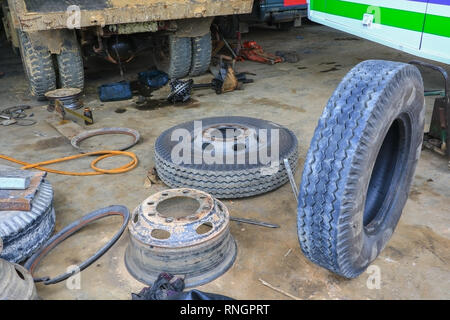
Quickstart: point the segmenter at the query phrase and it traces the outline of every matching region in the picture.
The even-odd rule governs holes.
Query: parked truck
[[[237,30],[244,33],[248,31],[249,25],[256,24],[265,23],[270,26],[274,26],[281,30],[287,30],[293,27],[301,27],[302,19],[307,16],[307,0],[254,0],[252,12],[248,14],[224,16],[216,18],[215,22],[219,27],[222,34],[228,38],[235,38]]]
[[[7,36],[15,49],[20,52],[32,95],[43,100],[45,93],[58,87],[67,87],[84,88],[84,60],[91,56],[100,56],[115,64],[129,62],[137,53],[151,47],[154,62],[158,69],[167,73],[171,79],[199,75],[208,69],[211,56],[210,24],[215,16],[251,13],[254,0],[199,0],[195,1],[181,0],[19,0],[1,0],[3,12],[3,20]]]
[[[275,26],[280,29],[285,30],[295,26],[297,27],[301,25],[301,18],[306,17],[307,11],[307,0],[255,0],[251,15],[245,15],[239,16],[240,20],[249,23],[263,22]]]

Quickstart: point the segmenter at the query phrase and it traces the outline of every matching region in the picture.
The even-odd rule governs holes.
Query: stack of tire
[[[3,249],[0,253],[0,258],[14,263],[18,263],[23,261],[29,257],[43,245],[49,238],[53,232],[55,225],[55,212],[53,206],[53,189],[50,183],[44,179],[38,188],[31,203],[31,211],[0,211],[0,235],[3,245]]]

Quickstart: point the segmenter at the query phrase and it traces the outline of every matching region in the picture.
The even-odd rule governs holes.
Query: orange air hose
[[[127,172],[131,170],[137,166],[138,162],[137,156],[133,152],[104,150],[105,151],[100,151],[92,152],[45,161],[37,163],[29,163],[6,156],[0,154],[0,158],[8,161],[24,165],[21,169],[25,170],[30,169],[35,169],[52,173],[64,175],[79,176],[89,176],[107,174],[117,174]],[[42,166],[68,161],[88,156],[93,156],[95,155],[100,155],[96,159],[92,161],[90,166],[95,171],[87,172],[76,172],[57,170],[46,168]],[[102,169],[97,167],[96,164],[102,160],[114,156],[126,156],[132,159],[129,163],[118,168],[110,169]]]

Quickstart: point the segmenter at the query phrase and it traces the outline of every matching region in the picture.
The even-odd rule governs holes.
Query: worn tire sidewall
[[[362,135],[369,135],[374,129],[379,138],[372,140],[372,144],[362,150],[360,144],[354,154],[361,154],[362,158],[354,158],[353,161],[359,161],[358,165],[360,177],[358,184],[354,190],[359,190],[352,196],[358,201],[358,205],[353,209],[353,223],[357,225],[355,237],[351,255],[353,263],[352,269],[356,272],[349,277],[356,276],[363,272],[367,267],[379,254],[384,248],[391,237],[397,225],[408,197],[410,188],[420,153],[423,140],[424,118],[425,110],[424,106],[423,87],[419,71],[414,67],[410,66],[402,70],[387,85],[376,102],[383,110],[383,118],[375,121],[376,127],[366,126]],[[404,157],[405,161],[399,164],[399,169],[403,171],[394,173],[400,175],[396,188],[389,190],[394,191],[392,203],[385,213],[385,217],[381,224],[374,233],[368,233],[364,227],[363,220],[364,206],[373,169],[383,142],[394,121],[399,119],[399,115],[403,115],[400,120],[407,125],[406,130],[409,135],[409,144],[408,149]],[[337,242],[346,241],[338,236]],[[406,76],[416,73],[416,76]],[[344,238],[349,236],[344,234]]]

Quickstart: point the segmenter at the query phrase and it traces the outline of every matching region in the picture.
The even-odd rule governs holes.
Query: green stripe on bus
[[[323,0],[319,1],[315,0],[311,0],[310,9],[312,10],[358,20],[362,20],[365,13],[375,14],[374,10],[368,10],[370,6],[366,4],[355,3],[346,1],[334,0]],[[400,28],[413,31],[422,32],[425,15],[426,14],[383,7],[378,7],[380,10],[380,21],[374,21],[377,23],[388,26]],[[427,15],[424,32],[442,36],[450,37],[450,18],[436,15]]]
[[[450,37],[450,18],[448,17],[433,15],[427,15],[424,30],[425,33],[437,35],[441,36]]]

